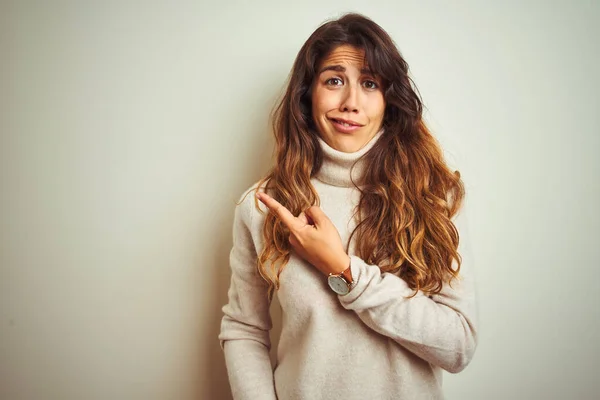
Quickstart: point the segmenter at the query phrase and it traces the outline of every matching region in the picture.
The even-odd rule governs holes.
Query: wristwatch
[[[339,274],[330,273],[328,277],[328,285],[336,294],[341,295],[345,295],[349,293],[352,287],[353,281],[350,266],[348,268]]]

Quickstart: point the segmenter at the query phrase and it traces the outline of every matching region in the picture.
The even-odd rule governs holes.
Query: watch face
[[[349,292],[349,288],[347,283],[346,283],[344,279],[338,276],[329,276],[328,279],[328,283],[331,289],[336,293],[340,295],[344,295],[348,293]]]

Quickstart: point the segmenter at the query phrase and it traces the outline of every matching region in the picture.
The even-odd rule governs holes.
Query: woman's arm
[[[252,217],[254,213],[254,196],[250,193],[235,210],[233,229],[233,247],[230,254],[230,265],[232,273],[230,287],[228,293],[229,303],[223,307],[224,316],[222,320],[219,339],[224,352],[233,398],[237,400],[276,400],[274,385],[273,372],[269,356],[270,343],[269,332],[272,326],[269,311],[270,302],[267,296],[268,287],[257,271],[255,239],[252,235]]]
[[[383,335],[391,338],[421,358],[450,372],[460,372],[470,361],[477,346],[475,293],[471,258],[467,241],[467,227],[463,211],[453,220],[460,235],[458,251],[462,258],[459,279],[453,281],[451,286],[445,285],[440,293],[429,297],[421,293],[409,298],[414,292],[403,279],[393,274],[381,272],[378,266],[367,264],[356,256],[348,257],[343,248],[339,234],[332,222],[319,207],[313,206],[297,217],[270,196],[259,192],[258,197],[271,211],[275,213],[290,230],[290,243],[298,254],[326,275],[341,272],[347,268],[349,258],[354,285],[349,293],[339,297],[341,303],[346,309],[353,310],[366,325]]]
[[[457,373],[464,369],[472,359],[477,343],[477,320],[476,299],[472,266],[472,258],[469,251],[466,221],[464,215],[459,214],[454,221],[460,236],[458,252],[463,257],[458,279],[452,281],[452,285],[445,285],[440,293],[432,296],[427,296],[421,292],[408,299],[414,292],[402,278],[390,273],[381,273],[379,266],[369,265],[356,256],[351,256],[351,270],[355,284],[350,292],[346,295],[338,297],[344,308],[355,311],[359,318],[368,326],[379,333],[391,338],[421,358],[450,372]]]

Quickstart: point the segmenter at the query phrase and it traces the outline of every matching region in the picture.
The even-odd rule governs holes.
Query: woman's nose
[[[359,102],[358,95],[359,97],[358,89],[352,85],[349,85],[345,91],[344,96],[342,99],[340,106],[340,111],[345,112],[358,112],[359,108]]]

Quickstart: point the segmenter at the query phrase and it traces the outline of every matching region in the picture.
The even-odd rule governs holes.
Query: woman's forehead
[[[367,66],[365,66],[365,54],[364,50],[348,45],[342,45],[337,47],[333,50],[325,57],[321,63],[321,67],[328,65],[356,65],[358,69],[362,69]]]

